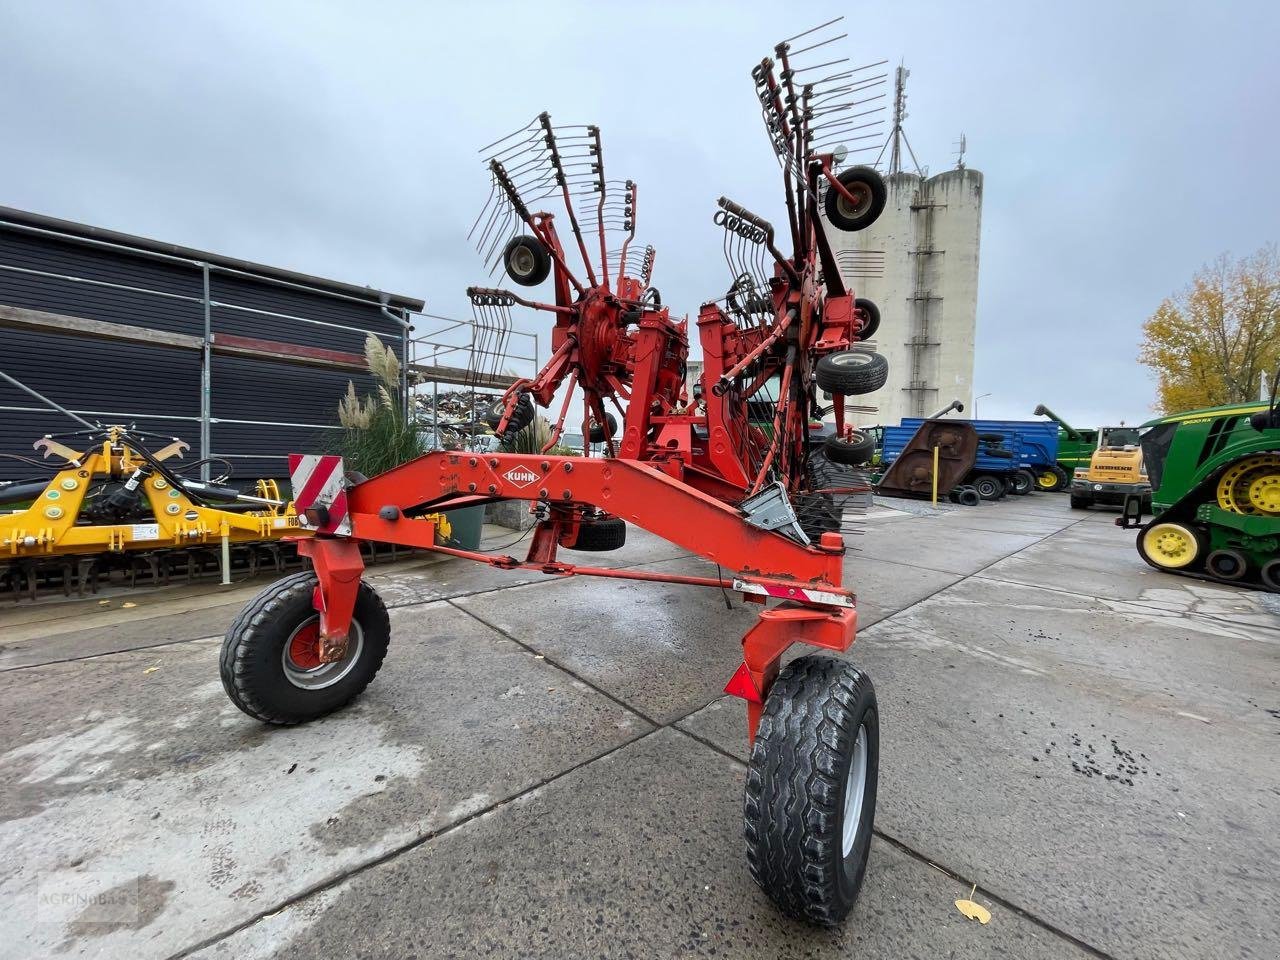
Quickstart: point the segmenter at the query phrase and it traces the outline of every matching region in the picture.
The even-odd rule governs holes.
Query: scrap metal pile
[[[856,598],[843,579],[845,501],[866,491],[853,471],[873,455],[874,441],[845,422],[845,397],[869,393],[885,385],[887,362],[863,343],[879,325],[879,312],[842,278],[832,231],[860,231],[875,222],[885,203],[885,186],[874,169],[843,164],[870,133],[883,100],[881,64],[856,68],[833,52],[836,20],[781,43],[752,69],[753,87],[782,176],[787,221],[779,229],[738,202],[720,197],[715,215],[731,274],[727,293],[701,305],[693,325],[673,315],[652,283],[656,253],[635,241],[640,188],[607,168],[598,127],[556,125],[546,113],[485,149],[492,195],[471,232],[487,265],[528,293],[488,285],[467,291],[482,324],[510,330],[510,311],[517,305],[547,314],[552,325],[551,358],[536,376],[517,381],[488,413],[499,436],[526,426],[539,406],[553,410],[552,434],[541,454],[433,452],[370,479],[350,482],[337,458],[295,456],[293,481],[303,525],[317,535],[298,544],[315,566],[262,592],[229,630],[220,663],[224,688],[242,711],[270,723],[291,724],[319,717],[346,704],[372,681],[387,651],[390,629],[386,608],[361,576],[360,541],[419,546],[509,569],[690,584],[736,591],[761,610],[742,642],[743,662],[725,689],[745,699],[752,752],[746,790],[745,833],[751,873],[783,911],[828,925],[845,918],[860,889],[870,845],[877,782],[878,714],[871,679],[843,659],[806,655],[782,667],[782,655],[796,641],[838,652],[849,649],[856,631]],[[506,499],[529,501],[538,519],[524,559],[439,546],[420,516],[432,511]],[[559,551],[601,551],[622,547],[633,523],[718,565],[713,577],[567,563]],[[583,435],[602,444],[602,456],[552,456],[572,411]],[[686,384],[691,333],[700,343],[704,367],[696,384]],[[825,415],[823,393],[830,396],[835,427],[828,436],[810,428]]]

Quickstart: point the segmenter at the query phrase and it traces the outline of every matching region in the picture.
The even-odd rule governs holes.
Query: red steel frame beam
[[[721,579],[578,566],[555,562],[555,549],[562,530],[576,523],[575,507],[597,506],[721,566],[765,595],[785,601],[778,607],[761,611],[760,618],[743,639],[743,663],[725,690],[748,701],[749,736],[753,739],[766,695],[778,671],[781,656],[795,641],[843,652],[853,643],[857,620],[853,594],[842,587],[843,542],[838,534],[824,533],[821,544],[809,547],[746,523],[740,512],[651,466],[629,460],[514,454],[433,452],[351,487],[347,496],[352,526],[351,538],[311,537],[298,548],[312,559],[319,582],[315,605],[320,614],[322,656],[338,657],[344,650],[362,567],[357,540],[368,540],[414,546],[507,568],[523,568],[567,576],[577,574],[722,587],[734,585]],[[478,498],[538,500],[551,506],[553,519],[538,525],[527,561],[436,545],[434,524],[407,517],[405,513],[441,509]]]

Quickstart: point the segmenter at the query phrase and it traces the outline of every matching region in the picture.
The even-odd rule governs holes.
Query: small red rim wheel
[[[352,620],[346,651],[341,659],[328,663],[322,662],[320,655],[319,615],[315,615],[298,626],[291,635],[282,652],[282,666],[286,679],[295,686],[308,690],[323,689],[339,682],[351,671],[359,660],[363,650],[364,636],[358,620]]]
[[[320,623],[314,600],[318,582],[314,571],[303,571],[266,586],[229,626],[219,661],[221,679],[228,697],[241,711],[263,722],[288,725],[305,722],[332,713],[360,694],[375,677],[386,655],[391,634],[387,609],[373,589],[363,581],[359,585],[344,657],[330,663],[322,662],[320,651]]]
[[[319,649],[319,622],[317,618],[298,628],[290,640],[286,657],[294,669],[305,671],[315,669],[321,665]]]

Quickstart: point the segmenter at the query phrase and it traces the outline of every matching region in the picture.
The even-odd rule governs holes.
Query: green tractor
[[[1059,437],[1056,469],[1042,470],[1038,472],[1036,480],[1038,488],[1045,491],[1057,491],[1067,487],[1077,467],[1089,467],[1092,456],[1098,445],[1099,432],[1095,430],[1080,430],[1069,425],[1045,405],[1039,403],[1033,412],[1035,416],[1045,416],[1059,425]]]
[[[1129,496],[1118,524],[1126,528],[1139,527],[1137,550],[1147,563],[1159,570],[1280,592],[1280,415],[1274,390],[1270,401],[1210,408],[1156,419],[1143,425],[1141,443],[1144,461],[1151,482],[1153,518],[1143,525],[1141,497]]]

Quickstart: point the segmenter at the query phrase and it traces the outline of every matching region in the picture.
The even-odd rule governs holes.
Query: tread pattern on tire
[[[815,369],[815,378],[820,388],[831,395],[858,396],[873,392],[884,387],[888,380],[889,372],[888,362],[884,355],[867,350],[849,350],[826,355],[820,358]],[[864,365],[852,366],[842,366],[836,363],[841,354],[858,353],[873,358]]]
[[[847,662],[824,656],[804,656],[789,664],[776,679],[766,702],[749,764],[745,792],[745,833],[748,863],[754,879],[786,915],[823,925],[839,924],[855,901],[866,867],[862,864],[849,900],[840,899],[838,871],[843,869],[841,821],[843,779],[838,758],[857,735],[857,702],[869,693],[872,707],[867,717],[875,713],[874,689],[868,676]],[[874,751],[867,774],[868,795],[863,815],[873,822],[876,774]]]
[[[264,722],[280,725],[293,725],[302,721],[275,714],[255,697],[252,690],[254,677],[247,656],[250,643],[279,615],[280,611],[303,597],[310,599],[318,582],[314,571],[304,570],[281,579],[260,592],[237,616],[228,629],[219,656],[219,670],[223,688],[233,703],[246,714]],[[362,624],[368,633],[377,630],[389,636],[391,627],[386,609],[372,589],[362,581],[359,595],[371,595],[381,616],[381,622]],[[372,651],[372,667],[366,685],[352,688],[349,698],[331,709],[339,709],[360,693],[378,672],[385,658],[387,647]],[[362,599],[358,595],[357,608]]]

